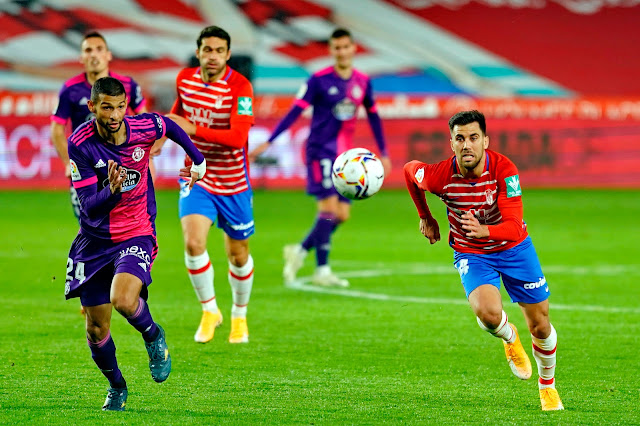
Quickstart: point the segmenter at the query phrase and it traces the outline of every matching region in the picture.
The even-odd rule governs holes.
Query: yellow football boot
[[[513,324],[509,323],[513,330],[516,336],[516,338],[513,343],[507,343],[503,340],[507,361],[514,375],[520,379],[525,380],[529,379],[532,374],[532,368],[530,360],[522,345],[516,328]]]
[[[229,340],[230,343],[248,343],[249,339],[248,327],[246,318],[232,318],[231,329]]]
[[[214,336],[215,330],[218,327],[222,324],[223,318],[220,309],[216,312],[203,311],[201,321],[199,326],[194,336],[194,340],[199,343],[206,343],[212,340]]]
[[[564,407],[558,393],[556,389],[552,387],[548,387],[539,390],[540,397],[542,409],[543,411],[564,410]]]

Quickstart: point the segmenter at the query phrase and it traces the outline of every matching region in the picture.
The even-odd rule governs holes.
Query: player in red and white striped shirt
[[[232,321],[229,342],[234,343],[248,343],[248,332],[246,313],[253,282],[253,260],[249,251],[248,239],[254,232],[254,222],[252,205],[252,192],[248,176],[246,150],[249,130],[254,121],[252,106],[253,100],[253,90],[250,81],[227,65],[231,54],[229,34],[220,27],[211,26],[202,30],[197,40],[196,55],[200,63],[199,67],[183,69],[177,76],[176,83],[178,96],[169,117],[184,129],[207,159],[207,171],[204,178],[190,191],[183,185],[180,196],[179,208],[185,246],[185,261],[191,281],[203,310],[201,323],[194,337],[196,342],[205,343],[213,339],[215,328],[222,324],[222,316],[216,302],[213,280],[214,272],[207,250],[207,239],[210,227],[215,223],[225,232],[225,247],[229,263],[228,279],[233,292]]]
[[[507,360],[514,374],[521,379],[528,379],[532,374],[530,361],[520,341],[516,328],[510,323],[503,309],[499,288],[501,278],[512,301],[520,305],[531,333],[533,352],[538,368],[540,397],[543,410],[562,410],[563,406],[555,386],[555,374],[557,334],[549,319],[549,289],[524,221],[519,177],[516,166],[505,156],[487,149],[489,145],[484,115],[477,111],[462,111],[449,119],[453,155],[450,159],[434,164],[412,161],[404,166],[406,184],[420,215],[420,231],[433,244],[440,240],[439,225],[430,212],[426,201],[425,190],[435,194],[446,204],[449,224],[449,243],[454,250],[454,264],[460,275],[467,297],[481,328],[503,340]]]

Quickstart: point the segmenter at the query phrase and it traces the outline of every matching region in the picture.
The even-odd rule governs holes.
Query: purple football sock
[[[126,388],[126,383],[117,364],[115,343],[114,342],[109,331],[107,335],[103,340],[94,343],[87,339],[88,345],[91,351],[92,358],[98,367],[109,382],[112,388]]]
[[[139,303],[138,307],[133,315],[125,319],[137,330],[141,333],[145,341],[150,342],[156,339],[159,330],[150,313],[147,303],[141,298],[139,298]]]
[[[328,259],[330,248],[330,243],[331,235],[335,227],[336,220],[334,215],[324,213],[320,215],[315,227],[316,235],[315,241],[317,265],[320,266],[328,264]]]

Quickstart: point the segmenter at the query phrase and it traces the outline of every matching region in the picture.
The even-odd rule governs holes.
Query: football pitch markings
[[[465,298],[443,298],[394,295],[331,287],[322,287],[310,284],[311,276],[299,277],[295,282],[285,285],[289,288],[300,291],[382,301],[388,301],[429,304],[469,305]],[[346,271],[337,273],[341,278],[370,278],[394,275],[451,275],[454,280],[457,273],[453,265],[438,265],[416,264],[404,264],[402,268],[381,267],[380,269],[367,269]],[[636,270],[630,265],[600,265],[583,267],[579,266],[572,266],[552,265],[543,268],[546,273],[580,275],[597,275],[612,276],[632,273],[637,274]],[[640,314],[640,308],[593,305],[574,305],[550,303],[550,307],[555,310],[591,312],[622,313]],[[354,266],[353,263],[341,262],[332,262],[338,264]],[[382,263],[377,263],[376,266],[382,266]],[[364,266],[363,262],[357,266]]]

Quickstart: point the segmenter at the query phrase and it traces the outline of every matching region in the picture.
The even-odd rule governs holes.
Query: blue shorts
[[[467,296],[480,285],[487,284],[493,285],[499,289],[501,277],[506,290],[510,297],[512,302],[520,302],[530,304],[542,302],[548,298],[550,293],[546,280],[542,272],[538,257],[530,237],[528,236],[520,244],[504,251],[485,254],[461,253],[454,250],[454,265],[459,273]]]
[[[327,157],[325,158],[309,159],[307,162],[307,183],[306,190],[307,194],[315,196],[318,201],[334,195],[338,195],[340,201],[350,203],[352,201],[341,195],[335,190],[331,176],[334,159]]]
[[[151,268],[157,252],[157,245],[154,236],[144,236],[132,238],[119,243],[113,243],[93,240],[79,233],[71,246],[67,263],[65,290],[66,299],[80,297],[83,306],[95,306],[110,303],[110,289],[114,276],[119,273],[129,273],[139,278],[144,284],[141,291],[141,295],[146,301],[148,294],[146,286],[151,285]]]
[[[194,214],[205,215],[231,238],[237,240],[245,240],[255,233],[254,225],[252,192],[250,189],[240,193],[228,196],[212,194],[197,184],[189,191],[187,181],[180,181],[181,186],[179,204],[179,218]]]

